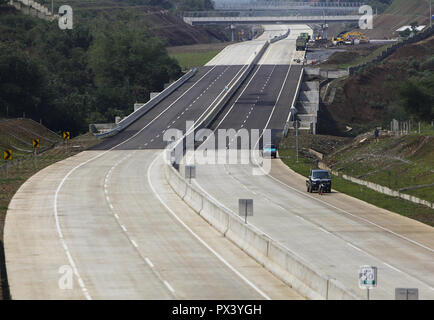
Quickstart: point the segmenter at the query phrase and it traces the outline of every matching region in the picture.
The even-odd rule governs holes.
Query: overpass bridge
[[[361,17],[360,15],[338,15],[336,16],[281,16],[245,17],[241,17],[237,16],[233,17],[185,17],[183,18],[185,22],[191,25],[222,24],[270,24],[274,23],[291,24],[329,23],[332,22],[358,22]]]

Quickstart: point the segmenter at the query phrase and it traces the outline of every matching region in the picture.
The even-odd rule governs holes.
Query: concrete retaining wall
[[[99,134],[96,136],[99,138],[104,138],[108,137],[113,136],[122,131],[136,121],[141,117],[152,109],[170,95],[181,86],[195,75],[197,71],[197,68],[194,68],[186,74],[172,84],[153,99],[148,102],[125,118],[113,129],[105,133]]]
[[[293,253],[272,239],[267,237],[258,230],[252,226],[243,222],[243,220],[208,197],[195,187],[190,184],[170,165],[165,165],[165,171],[166,179],[172,188],[186,203],[209,223],[239,247],[280,279],[295,289],[301,294],[311,299],[361,299],[357,294],[346,288],[338,281],[327,276]]]

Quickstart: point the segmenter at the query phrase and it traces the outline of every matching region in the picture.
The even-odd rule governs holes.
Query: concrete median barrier
[[[203,200],[203,196],[197,191],[189,185],[187,185],[186,188],[185,196],[183,198],[184,201],[192,208],[197,212],[200,213],[201,209],[202,211],[203,203],[202,205]]]
[[[227,232],[229,227],[229,217],[227,213],[222,211],[218,205],[211,201],[203,201],[203,205],[202,209],[199,214],[210,224],[225,236]]]
[[[259,263],[288,285],[294,288],[301,294],[310,299],[327,299],[340,300],[361,299],[357,294],[346,288],[338,281],[322,273],[292,252],[250,225],[246,224],[233,213],[229,211],[209,197],[197,188],[189,183],[171,165],[166,165],[165,171],[167,181],[174,191],[196,212],[210,224]]]
[[[244,251],[252,257],[258,262],[263,265],[265,265],[267,259],[269,243],[269,239],[255,231],[250,226],[239,219],[231,217],[229,221],[229,228],[226,237],[236,244]]]

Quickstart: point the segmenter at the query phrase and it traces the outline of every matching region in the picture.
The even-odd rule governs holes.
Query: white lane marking
[[[185,95],[190,91],[210,73],[218,66],[214,66],[203,76],[197,81],[188,89],[176,100],[139,131],[129,138],[121,142],[115,146],[110,149],[87,160],[81,163],[70,170],[63,178],[55,191],[53,211],[56,227],[57,232],[62,244],[70,264],[74,271],[74,273],[79,281],[81,278],[75,263],[70,253],[67,245],[65,240],[64,240],[62,231],[59,220],[58,211],[58,199],[60,191],[66,181],[76,170],[93,161],[103,156],[118,147],[130,141],[137,136],[142,132],[168,110],[178,101]],[[84,284],[82,279],[79,283],[82,290],[87,300],[91,300],[92,298]]]
[[[318,227],[320,230],[328,234],[332,234],[330,232],[325,229],[321,227]]]
[[[232,105],[228,111],[222,119],[217,125],[213,132],[215,132],[217,129],[223,122],[232,110],[239,100],[243,95],[245,91],[246,91],[250,84],[256,76],[257,74],[264,65],[261,64],[251,78],[245,87],[240,94],[237,99]],[[268,56],[268,55],[270,51],[269,49],[266,56]]]
[[[125,226],[123,225],[121,225],[122,230],[125,232],[127,232],[127,230]]]
[[[297,189],[290,186],[278,179],[269,174],[264,171],[265,175],[266,175],[277,182],[302,195],[310,198],[320,202],[326,205],[342,212],[353,217],[366,222],[379,228],[400,238],[423,248],[431,252],[434,252],[434,250],[418,242],[408,238],[404,236],[394,232],[369,220],[351,213],[343,209],[339,208],[320,199],[300,191]],[[263,170],[262,168],[261,166],[261,170]]]
[[[145,260],[148,265],[152,268],[154,268],[154,266],[150,259],[146,257]]]
[[[109,202],[109,206],[111,210],[114,210],[114,208],[112,204],[110,203]]]
[[[351,247],[360,252],[367,254],[366,252],[356,246],[349,242],[347,242],[347,245]]]
[[[175,293],[175,291],[171,286],[165,279],[164,282],[164,283],[169,290],[173,293]]]
[[[284,88],[288,79],[292,64],[290,64],[284,81],[277,98],[276,101],[276,102],[265,125],[264,130],[259,137],[253,149],[255,149],[260,140],[263,135],[265,130],[268,126],[270,122],[279,101]],[[294,54],[293,54],[291,58],[291,62],[293,60]]]
[[[191,234],[223,263],[239,277],[263,297],[268,300],[272,299],[262,291],[251,282],[228,262],[219,254],[213,249],[201,238],[189,227],[184,223],[168,205],[164,202],[160,196],[156,191],[152,183],[151,178],[151,173],[152,169],[159,157],[163,157],[164,152],[156,156],[148,168],[147,175],[148,183],[151,189],[155,196],[161,203],[184,228]]]
[[[118,214],[114,214],[115,217],[118,221],[119,219],[119,215]]]
[[[108,201],[110,204],[110,200],[109,196],[106,196],[107,203]]]
[[[74,261],[71,255],[68,247],[64,238],[60,225],[58,213],[58,199],[59,193],[62,187],[68,178],[77,168],[82,167],[79,165],[74,168],[67,173],[61,181],[57,188],[55,192],[54,203],[54,215],[56,227],[57,232],[63,247],[69,263],[73,270],[76,277],[77,277],[79,285],[84,295],[87,300],[93,300],[87,289],[81,277]]]
[[[138,247],[137,243],[133,240],[131,238],[131,243],[132,243],[134,247],[138,248]]]
[[[404,272],[395,267],[385,262],[383,262],[383,264],[392,269],[400,273],[402,273]]]

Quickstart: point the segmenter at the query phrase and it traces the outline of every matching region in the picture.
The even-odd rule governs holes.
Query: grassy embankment
[[[338,151],[332,152],[327,156],[325,161],[332,164],[335,170],[354,176],[359,176],[363,179],[394,188],[416,184],[434,183],[434,152],[432,135],[432,129],[426,128],[431,133],[427,135],[413,134],[399,138],[389,137],[380,140],[378,144],[369,139],[364,143],[350,147],[346,146],[342,152]],[[430,225],[434,227],[434,210],[424,206],[415,204],[409,201],[385,195],[346,180],[338,176],[333,176],[333,188],[338,191],[372,204],[379,207],[408,217]],[[295,144],[295,138],[291,136],[282,141],[282,146],[279,152],[283,162],[296,172],[304,176],[308,176],[310,168],[316,168],[317,159],[306,152],[307,148],[314,148],[321,136],[311,138],[305,140],[301,139],[300,144],[301,151],[298,162],[296,161]],[[418,189],[405,192],[433,202],[434,186]],[[417,151],[408,149],[415,146],[415,141],[419,141],[424,137],[430,141],[423,144]],[[403,158],[406,153],[406,158],[397,160],[399,153]]]
[[[13,149],[13,156],[15,160],[21,159],[20,162],[10,166],[7,173],[7,178],[5,169],[0,170],[0,186],[1,190],[0,197],[0,300],[9,299],[5,272],[3,250],[3,234],[4,224],[9,204],[12,198],[24,182],[39,171],[57,162],[65,159],[78,153],[99,142],[99,140],[89,133],[75,138],[69,141],[68,146],[63,143],[61,138],[38,124],[29,120],[12,120],[11,123],[4,122],[0,122],[0,145],[1,151],[9,149]],[[41,150],[47,150],[38,155],[36,160],[31,156],[32,148],[31,141],[38,136],[41,142]],[[5,164],[2,156],[1,165]]]
[[[201,44],[197,45],[185,46],[168,47],[169,56],[177,60],[182,69],[185,70],[191,69],[193,67],[203,66],[216,56],[223,49],[231,43],[216,43],[214,44]]]

